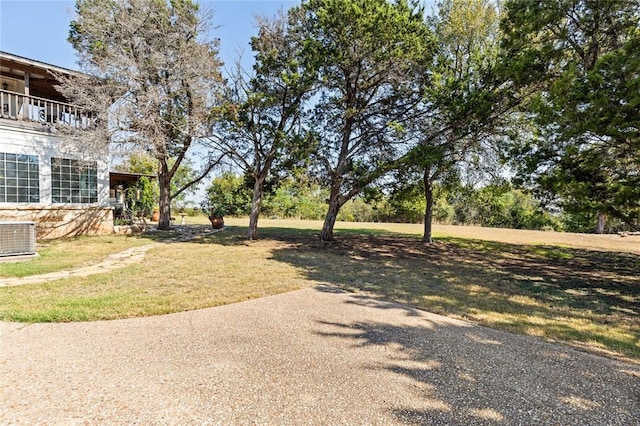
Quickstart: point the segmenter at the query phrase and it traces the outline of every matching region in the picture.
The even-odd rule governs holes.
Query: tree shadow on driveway
[[[273,231],[267,237],[287,243],[274,249],[272,259],[294,265],[311,281],[331,284],[350,291],[361,291],[380,299],[399,302],[420,309],[475,321],[504,330],[561,340],[584,348],[613,356],[620,355],[640,360],[640,257],[633,254],[544,246],[530,246],[451,238],[427,246],[415,238],[398,235],[366,235],[342,234],[336,242],[329,244],[321,242],[309,235],[297,233],[283,234]]]
[[[413,396],[407,404],[391,405],[388,410],[399,422],[407,424],[589,424],[632,424],[640,407],[637,396],[640,389],[637,377],[623,371],[624,364],[563,348],[539,340],[475,326],[417,311],[413,313],[396,304],[350,295],[345,303],[359,305],[366,309],[401,310],[390,313],[389,318],[409,317],[405,320],[384,322],[370,319],[352,322],[318,321],[316,334],[327,339],[342,339],[349,342],[354,356],[362,355],[358,351],[373,348],[384,349],[383,355],[364,367],[370,374],[384,380],[387,373],[404,378],[406,391]],[[638,374],[640,370],[629,367]]]
[[[558,247],[509,244],[451,238],[426,246],[416,238],[404,235],[340,233],[337,241],[329,244],[319,241],[312,230],[261,229],[261,244],[273,243],[270,260],[292,265],[320,291],[333,293],[342,290],[352,293],[345,300],[345,306],[392,313],[399,311],[405,322],[395,323],[363,317],[355,321],[318,317],[315,333],[330,344],[332,339],[347,341],[356,360],[361,348],[382,348],[385,353],[364,367],[372,376],[405,378],[408,391],[418,395],[419,404],[387,404],[388,410],[399,422],[420,424],[633,424],[640,407],[640,385],[637,367],[574,351],[536,339],[505,333],[471,325],[454,326],[449,322],[426,317],[424,310],[477,321],[509,331],[540,336],[575,344],[588,344],[590,350],[601,348],[639,358],[640,261],[637,255]],[[201,243],[225,246],[250,245],[237,228],[207,238]]]

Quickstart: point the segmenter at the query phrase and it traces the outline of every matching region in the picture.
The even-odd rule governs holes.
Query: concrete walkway
[[[318,287],[221,307],[156,317],[90,323],[32,324],[0,323],[0,425],[61,424],[230,425],[267,424],[292,425],[433,425],[635,425],[640,418],[640,367],[587,354],[536,339],[485,328],[327,287]]]

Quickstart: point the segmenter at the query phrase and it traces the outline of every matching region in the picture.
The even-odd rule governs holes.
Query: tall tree
[[[219,137],[214,139],[214,143],[224,152],[230,153],[234,163],[254,180],[249,226],[246,237],[254,240],[257,236],[257,226],[263,200],[265,183],[271,174],[274,165],[288,161],[309,139],[305,138],[301,130],[301,117],[304,113],[304,102],[308,99],[315,80],[314,70],[308,62],[298,60],[297,53],[302,47],[299,36],[289,28],[300,17],[292,12],[287,16],[281,12],[274,19],[258,18],[258,35],[250,39],[255,58],[252,75],[248,75],[239,65],[230,78],[230,87],[227,93],[227,119],[219,124]]]
[[[431,243],[432,223],[434,204],[433,188],[435,184],[462,171],[464,167],[475,167],[495,157],[495,145],[492,137],[503,124],[519,97],[504,90],[502,83],[496,75],[497,56],[499,39],[499,11],[491,0],[444,0],[438,4],[438,14],[429,20],[437,39],[437,54],[435,64],[422,72],[430,78],[423,100],[418,109],[422,112],[407,126],[415,144],[405,164],[405,175],[419,172],[424,190],[425,202],[423,242]],[[494,166],[496,161],[489,161]]]
[[[433,49],[432,35],[425,23],[422,9],[414,1],[358,0],[309,0],[304,2],[293,12],[303,14],[301,33],[306,35],[302,57],[318,66],[319,86],[315,99],[317,103],[313,119],[319,140],[315,163],[329,189],[328,208],[321,235],[323,241],[333,240],[333,230],[340,208],[368,185],[396,166],[397,160],[408,151],[403,139],[402,125],[410,116],[421,95],[413,89],[416,72],[423,63],[431,60]]]
[[[624,221],[631,228],[640,229],[640,80],[640,0],[634,0],[513,0],[506,3],[506,18],[502,25],[505,35],[503,47],[511,65],[511,80],[520,85],[545,84],[544,88],[529,105],[539,127],[539,132],[516,146],[516,162],[523,177],[545,193],[553,195],[565,210],[575,213],[590,213],[599,217],[596,232],[603,232],[606,215]]]
[[[75,104],[100,114],[102,118],[100,125],[71,134],[68,139],[77,141],[84,146],[93,147],[115,144],[126,150],[146,151],[156,159],[160,194],[159,201],[160,211],[159,229],[170,229],[171,200],[205,177],[217,163],[217,157],[204,151],[202,168],[196,176],[172,193],[171,184],[189,152],[198,146],[201,139],[209,134],[215,115],[210,112],[217,103],[222,80],[216,40],[205,40],[211,21],[210,14],[200,12],[197,4],[190,0],[76,0],[77,18],[71,24],[69,39],[77,53],[81,69],[87,74],[79,78],[65,79],[60,90]]]

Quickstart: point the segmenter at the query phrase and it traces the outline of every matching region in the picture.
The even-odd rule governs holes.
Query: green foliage
[[[157,175],[157,161],[152,157],[150,155],[138,153],[132,153],[127,155],[123,163],[118,165],[116,169],[131,173],[151,175]]]
[[[438,53],[436,62],[431,69],[424,71],[433,73],[432,84],[426,90],[426,96],[433,105],[444,125],[456,124],[449,132],[457,136],[476,133],[497,119],[491,115],[499,105],[494,105],[505,94],[497,90],[501,82],[494,79],[494,68],[497,64],[497,58],[499,34],[499,21],[498,10],[495,4],[488,0],[445,0],[440,3],[437,16],[430,19],[437,38]]]
[[[562,230],[567,232],[582,233],[592,233],[597,228],[598,216],[592,212],[574,211],[566,211],[565,209],[559,219]],[[607,217],[603,233],[611,233],[628,230],[628,226],[626,226],[624,222],[616,218]]]
[[[468,185],[459,184],[446,186],[435,183],[433,189],[434,197],[433,220],[438,223],[446,224],[477,225],[488,227],[500,227],[516,229],[547,229],[562,230],[561,222],[542,209],[539,202],[522,190],[514,188],[507,182],[498,182],[478,188]],[[426,203],[423,189],[418,182],[400,186],[389,195],[387,215],[384,220],[395,222],[418,223],[423,222]]]
[[[390,216],[388,203],[383,199],[375,201],[373,200],[367,200],[365,196],[358,196],[353,199],[345,203],[338,214],[338,220],[352,222],[388,222]]]
[[[414,183],[399,188],[392,193],[389,199],[389,209],[392,214],[391,219],[396,222],[405,223],[421,223],[424,219],[426,204],[424,193],[424,189],[420,183]]]
[[[469,225],[477,225],[489,227],[499,227],[515,229],[548,229],[561,230],[559,219],[554,218],[547,212],[541,208],[540,203],[529,194],[519,189],[515,189],[508,183],[489,184],[479,190],[469,186],[463,187],[453,197],[452,201],[455,211],[454,223]]]
[[[515,188],[505,180],[476,189],[470,185],[454,184],[445,185],[434,184],[434,207],[433,218],[435,222],[445,224],[477,225],[489,227],[501,227],[519,229],[544,229],[563,230],[563,222],[542,209],[539,203],[527,192]],[[420,183],[413,183],[396,188],[387,195],[377,187],[369,187],[363,194],[345,203],[339,213],[336,220],[352,222],[376,222],[421,223],[424,217],[425,199]],[[297,170],[294,174],[283,179],[264,197],[263,210],[268,217],[319,220],[326,214],[328,191],[312,180],[302,170]],[[209,190],[210,197],[206,209],[221,205],[232,215],[247,215],[250,202],[250,188],[252,184],[234,173],[226,173],[214,180]],[[578,230],[574,225],[567,230]],[[566,216],[565,220],[576,220]]]
[[[248,188],[243,177],[230,172],[226,172],[213,179],[210,185],[207,189],[207,198],[202,206],[204,212],[209,214],[218,209],[222,210],[224,214],[235,216],[244,216],[249,214],[251,203],[251,189]]]
[[[175,171],[170,185],[171,193],[171,204],[172,208],[183,208],[186,202],[186,198],[190,195],[195,195],[200,183],[201,182],[189,183],[197,180],[198,173],[195,169],[194,161],[185,157]],[[175,160],[171,159],[168,163],[172,169],[175,164]]]
[[[328,191],[308,178],[308,177],[302,170],[294,170],[291,175],[279,181],[277,186],[274,191],[267,196],[265,202],[265,211],[270,217],[287,218],[293,218],[315,220],[321,219],[326,213],[326,200],[328,196]]]
[[[452,224],[454,220],[455,214],[455,210],[453,205],[449,204],[448,200],[441,198],[436,198],[433,213],[433,219],[436,223],[445,224]]]
[[[134,216],[141,217],[149,217],[152,213],[153,209],[157,202],[157,187],[148,176],[142,176],[136,185],[128,188],[126,192],[127,204],[133,213]]]
[[[326,212],[326,205],[327,191],[312,181],[302,172],[298,171],[291,176],[286,177],[279,181],[277,186],[273,187],[269,184],[270,191],[266,193],[262,208],[265,214],[270,217],[318,220],[322,218]],[[205,212],[209,212],[213,209],[220,207],[224,209],[226,214],[234,216],[246,216],[250,214],[253,183],[250,177],[237,175],[232,172],[225,172],[220,176],[213,179],[211,184],[207,190],[207,200],[203,203],[202,207]]]
[[[211,217],[218,218],[224,217],[227,213],[227,209],[224,206],[220,205],[215,205],[215,206],[208,211],[208,212]]]
[[[272,19],[258,18],[258,35],[251,38],[251,46],[255,60],[252,73],[239,68],[231,74],[225,97],[228,105],[224,120],[217,124],[222,135],[216,142],[223,152],[229,153],[233,160],[253,182],[253,192],[250,221],[247,238],[252,239],[256,237],[258,219],[262,209],[262,202],[268,181],[281,170],[285,171],[299,164],[307,156],[311,145],[314,141],[300,124],[305,112],[304,102],[310,98],[315,80],[315,69],[312,64],[299,58],[299,53],[302,49],[301,38],[292,28],[299,24],[299,18],[290,12],[287,16],[281,12]]]
[[[502,25],[505,35],[503,42],[504,56],[514,86],[537,90],[528,108],[538,126],[538,132],[521,135],[513,151],[515,164],[523,181],[529,182],[575,217],[593,218],[599,214],[605,214],[616,221],[622,221],[632,228],[640,229],[640,129],[640,89],[640,0],[614,1],[561,0],[545,1],[514,0],[506,3],[507,15]]]

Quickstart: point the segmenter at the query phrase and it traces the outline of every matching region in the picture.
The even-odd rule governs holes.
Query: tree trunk
[[[170,230],[171,224],[170,222],[171,218],[170,204],[171,200],[170,195],[170,186],[171,180],[166,162],[161,165],[161,171],[158,177],[160,194],[159,201],[159,213],[158,230]]]
[[[432,243],[432,229],[433,207],[433,187],[432,182],[429,175],[429,168],[425,168],[423,177],[426,205],[425,209],[424,222],[424,232],[423,236],[422,241],[426,243]]]
[[[253,194],[250,217],[249,227],[247,231],[246,238],[250,240],[253,240],[257,238],[257,227],[261,206],[263,192],[264,178],[257,178],[254,185]]]
[[[321,234],[321,241],[334,241],[333,229],[336,221],[339,208],[337,201],[335,202],[330,202],[327,214],[324,221],[323,228]]]
[[[334,241],[333,230],[334,226],[337,219],[337,215],[341,206],[339,202],[339,186],[334,185],[331,190],[330,196],[328,204],[328,210],[324,221],[323,228],[321,234],[321,241]]]
[[[601,212],[597,212],[597,223],[595,231],[596,234],[604,234],[605,230],[606,222],[606,216],[605,214]]]

